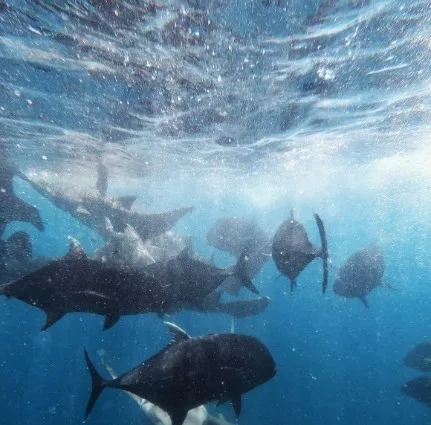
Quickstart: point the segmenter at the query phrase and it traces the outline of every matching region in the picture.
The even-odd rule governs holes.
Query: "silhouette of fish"
[[[85,415],[87,417],[92,410],[103,388],[115,388],[127,391],[147,400],[159,407],[169,414],[173,425],[182,425],[189,410],[209,402],[217,400],[221,403],[231,400],[237,417],[241,410],[241,395],[270,380],[276,374],[276,367],[273,359],[267,348],[257,339],[250,336],[235,334],[213,334],[198,338],[192,338],[176,325],[168,324],[173,336],[172,342],[160,352],[128,372],[112,380],[104,380],[94,367],[86,351],[85,357],[92,379],[92,389]]]
[[[50,261],[48,258],[39,256],[37,257],[33,257],[32,243],[29,235],[23,231],[13,232],[6,241],[2,241],[2,250],[0,264],[1,262],[2,268],[0,278],[0,283],[4,283],[21,277],[40,268]]]
[[[24,175],[7,161],[4,155],[0,151],[0,235],[3,233],[8,223],[15,221],[27,222],[31,224],[39,230],[44,232],[44,226],[39,212],[36,207],[27,203],[15,195],[13,188],[13,177],[16,176],[26,181],[29,181]]]
[[[18,299],[28,304],[39,308],[45,312],[47,316],[46,322],[42,329],[47,329],[68,313],[79,312],[93,313],[105,316],[104,329],[108,329],[115,324],[122,315],[132,315],[153,312],[162,314],[168,310],[172,304],[171,293],[168,288],[164,286],[163,282],[157,280],[150,274],[127,267],[110,267],[103,263],[89,259],[82,247],[78,242],[72,239],[69,251],[65,256],[49,263],[40,269],[15,281],[0,286],[0,294]]]
[[[145,399],[139,397],[132,393],[125,391],[126,394],[135,401],[148,419],[155,425],[172,425],[169,415],[159,407]],[[201,405],[188,411],[183,425],[206,425],[210,416],[205,406]],[[109,366],[102,355],[100,356],[104,367],[114,380],[117,378],[117,374],[110,365]],[[227,422],[226,425],[230,425]]]
[[[353,254],[337,272],[333,287],[333,292],[337,295],[349,298],[359,298],[365,307],[369,307],[366,297],[373,289],[379,286],[384,286],[393,289],[390,285],[382,281],[385,268],[384,254],[382,248],[378,245],[371,245]]]
[[[328,252],[326,235],[323,223],[318,215],[314,214],[315,219],[318,227],[322,245],[320,250],[312,245],[305,230],[304,226],[295,220],[292,209],[290,218],[282,223],[277,230],[273,240],[272,249],[272,256],[279,272],[290,279],[291,285],[291,292],[296,286],[296,280],[300,273],[315,259],[319,257],[323,258],[323,279],[322,288],[325,293],[328,280]]]
[[[176,257],[166,262],[160,262],[152,264],[145,268],[146,272],[153,275],[156,279],[166,282],[174,293],[173,298],[178,309],[187,308],[199,308],[205,304],[205,300],[208,295],[219,287],[228,277],[235,276],[246,288],[255,293],[259,293],[257,289],[248,277],[246,271],[246,262],[245,255],[240,256],[239,260],[235,266],[224,269],[216,267],[191,255],[189,246]]]
[[[415,345],[415,347],[408,351],[403,360],[403,364],[408,367],[418,370],[422,372],[431,372],[431,342],[426,342]]]
[[[415,399],[422,403],[431,408],[431,377],[427,375],[422,375],[418,377],[411,380],[404,384],[401,388],[401,392],[406,395]]]
[[[269,242],[265,233],[255,221],[236,217],[225,217],[216,221],[214,225],[208,232],[206,236],[206,240],[208,244],[216,248],[227,252],[236,257],[243,253],[250,254],[258,251]]]
[[[29,180],[34,189],[56,206],[66,212],[96,232],[105,239],[109,238],[109,234],[106,230],[105,218],[109,218],[115,231],[123,231],[127,224],[131,225],[143,240],[160,235],[168,230],[182,217],[193,210],[193,207],[178,208],[171,211],[161,213],[147,214],[129,211],[137,197],[133,196],[109,197],[105,196],[107,185],[105,181],[107,174],[102,166],[98,166],[99,177],[96,189],[86,190],[76,187],[65,188],[64,186],[59,187],[52,183],[45,182],[41,184],[33,180]]]
[[[252,278],[258,274],[269,259],[271,255],[271,243],[265,233],[255,221],[236,217],[225,217],[216,221],[214,225],[208,232],[206,236],[206,240],[208,244],[216,248],[229,253],[237,258],[243,253],[247,255],[246,266],[246,271],[248,276]],[[224,282],[223,289],[233,295],[237,295],[242,285],[237,279],[231,277]]]

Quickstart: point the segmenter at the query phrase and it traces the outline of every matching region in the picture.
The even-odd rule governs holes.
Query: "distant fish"
[[[246,270],[249,277],[252,278],[258,274],[269,259],[271,255],[271,242],[261,227],[253,220],[236,217],[225,217],[216,221],[214,225],[208,232],[206,236],[206,240],[208,244],[220,250],[227,252],[238,258],[242,253],[246,253]],[[233,295],[237,295],[241,287],[240,282],[233,278],[229,278],[223,285],[224,289]]]
[[[368,308],[368,303],[366,297],[373,289],[380,286],[384,286],[393,289],[390,285],[382,281],[385,268],[384,254],[382,248],[378,245],[372,245],[360,250],[352,255],[338,271],[333,286],[333,292],[337,295],[349,298],[359,298],[364,305]]]
[[[0,283],[4,283],[13,280],[17,279],[33,271],[38,269],[50,261],[48,258],[37,256],[39,257],[33,257],[33,252],[31,238],[26,232],[22,231],[12,233],[6,241],[1,243],[2,247],[0,257],[0,263],[2,267],[0,278]]]
[[[208,244],[216,248],[227,252],[236,257],[244,252],[247,254],[256,252],[268,243],[268,239],[265,233],[255,221],[236,217],[225,217],[216,221],[214,225],[208,232],[206,236],[206,240]]]
[[[431,372],[431,342],[424,342],[417,345],[408,352],[405,356],[403,360],[403,364],[408,367],[418,370],[422,372]]]
[[[137,197],[131,196],[109,197],[105,196],[107,188],[107,170],[99,164],[97,188],[88,190],[77,187],[66,187],[53,184],[37,182],[33,180],[28,180],[35,190],[45,197],[57,207],[68,213],[104,238],[108,238],[109,234],[106,230],[105,217],[109,218],[115,231],[123,231],[127,224],[133,227],[143,241],[155,237],[169,230],[182,217],[193,210],[193,207],[185,207],[162,213],[147,214],[129,211]]]
[[[276,366],[268,349],[257,339],[250,336],[235,334],[213,334],[198,338],[192,338],[175,324],[168,324],[173,336],[172,342],[157,354],[128,372],[113,380],[105,380],[98,374],[86,351],[85,356],[92,379],[92,389],[85,415],[87,417],[92,410],[97,399],[104,388],[115,388],[127,391],[156,405],[169,414],[173,425],[182,425],[189,410],[209,402],[219,400],[219,404],[231,400],[237,417],[241,411],[241,395],[270,380],[276,374]]]
[[[12,165],[8,163],[3,153],[0,152],[0,235],[3,233],[8,223],[15,221],[29,222],[40,231],[44,231],[44,226],[38,209],[34,206],[27,203],[15,195],[13,187],[13,177],[16,176],[28,182],[28,179]]]
[[[290,279],[291,285],[291,292],[296,286],[296,280],[300,273],[315,259],[319,257],[323,258],[323,285],[322,283],[323,293],[326,290],[328,278],[328,252],[326,235],[323,223],[318,215],[314,214],[315,219],[318,227],[322,245],[321,249],[314,247],[309,240],[304,226],[295,220],[293,214],[293,209],[289,219],[283,222],[277,230],[273,240],[272,251],[272,256],[279,272]]]
[[[411,380],[404,384],[401,388],[401,392],[406,395],[413,398],[431,408],[431,377],[427,375],[423,375]]]

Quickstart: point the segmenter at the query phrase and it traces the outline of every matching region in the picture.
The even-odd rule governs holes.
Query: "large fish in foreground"
[[[189,410],[209,402],[219,400],[219,404],[231,400],[238,417],[241,410],[241,395],[264,383],[274,377],[276,368],[273,358],[267,348],[257,339],[250,336],[235,334],[214,334],[194,339],[175,325],[168,324],[173,336],[172,342],[160,352],[128,372],[112,380],[102,379],[85,351],[85,357],[92,379],[92,389],[85,415],[88,416],[101,392],[105,388],[114,388],[127,391],[156,405],[169,414],[173,425],[182,425]]]
[[[0,151],[0,236],[3,232],[9,222],[16,221],[27,222],[31,224],[41,231],[44,231],[44,226],[38,209],[34,206],[27,203],[15,195],[13,187],[13,177],[17,176],[23,180],[28,181],[26,177],[13,166],[9,164],[3,154]]]
[[[319,257],[323,258],[323,280],[322,287],[324,293],[326,289],[328,280],[328,251],[326,235],[323,222],[317,214],[314,214],[315,219],[318,227],[322,245],[321,249],[314,247],[309,240],[304,226],[295,220],[293,214],[293,209],[289,219],[283,222],[277,230],[273,240],[272,249],[272,256],[279,272],[289,278],[291,283],[291,292],[296,286],[296,280],[300,273],[315,259]]]
[[[99,166],[99,178],[95,189],[84,189],[77,187],[70,187],[58,186],[50,182],[38,182],[29,178],[30,183],[36,191],[46,198],[58,208],[66,212],[96,232],[105,239],[109,237],[106,228],[105,218],[109,219],[116,231],[123,231],[127,224],[131,225],[143,240],[157,236],[169,230],[182,217],[193,210],[193,207],[178,208],[168,212],[149,214],[130,211],[136,196],[106,197],[107,180],[107,173],[105,168]]]
[[[333,292],[337,295],[347,298],[359,298],[364,305],[368,308],[368,302],[366,297],[375,287],[384,286],[395,289],[382,281],[385,268],[384,254],[382,248],[378,245],[371,245],[353,254],[337,272],[333,287]]]
[[[408,351],[403,360],[403,364],[408,367],[418,370],[422,372],[431,372],[431,342],[426,342],[415,345],[415,347]]]
[[[152,312],[160,314],[167,313],[172,307],[172,292],[160,281],[153,276],[142,271],[126,267],[110,267],[102,262],[90,260],[78,242],[72,239],[69,252],[63,257],[52,261],[41,268],[15,281],[0,286],[0,294],[9,298],[13,297],[42,310],[48,315],[42,330],[47,329],[68,313],[79,312],[93,313],[105,316],[104,330],[111,327],[124,315],[132,315]]]
[[[214,416],[209,413],[205,406],[201,405],[189,411],[183,424],[186,425],[235,425],[227,421],[222,414]],[[172,425],[171,419],[167,413],[152,403],[131,393],[124,391],[128,396],[136,402],[139,407],[144,413],[147,418],[155,425]],[[116,379],[118,375],[109,364],[108,365],[104,358],[104,350],[98,350],[103,365],[112,378]]]
[[[422,375],[418,377],[411,380],[404,384],[401,388],[401,392],[406,395],[415,399],[422,403],[431,408],[431,377],[427,375]]]

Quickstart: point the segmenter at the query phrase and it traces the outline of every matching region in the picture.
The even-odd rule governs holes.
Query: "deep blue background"
[[[429,423],[430,415],[428,408],[402,395],[399,390],[404,381],[419,374],[402,366],[402,358],[408,349],[427,338],[430,325],[429,264],[420,264],[418,258],[429,243],[429,233],[424,224],[408,222],[396,201],[382,209],[378,194],[352,200],[341,195],[339,205],[324,203],[319,211],[326,224],[330,249],[334,264],[341,264],[353,252],[376,240],[377,230],[393,242],[385,244],[387,267],[384,279],[401,290],[377,289],[369,296],[370,310],[365,309],[358,300],[345,300],[334,295],[330,289],[324,297],[321,292],[321,261],[316,261],[299,277],[297,290],[291,297],[286,279],[280,278],[271,259],[256,280],[262,294],[269,295],[272,301],[267,311],[260,316],[235,321],[236,332],[256,335],[268,346],[277,362],[278,371],[275,379],[245,395],[240,423],[249,425],[268,424],[382,424]],[[169,340],[169,331],[154,314],[122,318],[116,326],[106,332],[102,331],[103,317],[80,314],[68,315],[46,332],[39,331],[44,321],[43,313],[15,300],[0,299],[0,383],[1,424],[81,424],[90,388],[90,378],[84,362],[83,351],[84,346],[101,370],[96,350],[104,349],[108,360],[118,372],[124,372],[162,348]],[[36,254],[52,256],[65,254],[67,247],[67,235],[74,235],[90,251],[100,242],[88,231],[36,195],[24,184],[17,184],[17,189],[24,199],[37,203],[47,226],[46,233],[39,233],[20,223],[10,227],[27,229],[33,237]],[[178,232],[195,234],[194,249],[204,256],[213,252],[204,243],[204,235],[217,217],[242,212],[246,216],[252,215],[246,206],[226,198],[217,204],[204,194],[197,210],[178,224]],[[88,420],[88,424],[136,424],[146,422],[136,404],[119,391],[105,390]],[[226,316],[182,313],[170,318],[195,336],[213,332],[230,332],[230,319]],[[258,220],[271,235],[293,206],[288,200],[280,200],[279,206],[270,210]],[[306,204],[298,213],[298,218],[306,226],[311,240],[318,244],[318,234],[310,209]],[[217,411],[234,420],[230,404],[217,408],[210,406],[211,413]],[[228,264],[229,259],[221,253],[215,257],[219,265]],[[331,287],[334,273],[331,269]]]

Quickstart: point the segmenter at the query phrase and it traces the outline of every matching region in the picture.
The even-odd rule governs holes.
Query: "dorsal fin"
[[[69,250],[65,257],[66,258],[72,260],[88,259],[86,252],[80,243],[74,238],[69,236]]]
[[[98,177],[96,185],[97,190],[101,196],[106,197],[108,185],[108,170],[106,166],[101,162],[99,162],[97,168],[97,175]]]
[[[295,210],[293,207],[290,212],[290,220],[293,221],[295,220],[294,216],[294,212]]]
[[[111,220],[107,217],[105,217],[105,227],[106,231],[110,234],[112,234],[114,233],[114,229]]]
[[[131,210],[132,207],[137,198],[137,196],[118,196],[120,197],[115,197],[114,200],[120,204],[124,209]]]
[[[171,322],[164,322],[168,327],[171,333],[172,337],[172,339],[169,345],[176,344],[187,340],[191,338],[185,331],[175,324]]]

